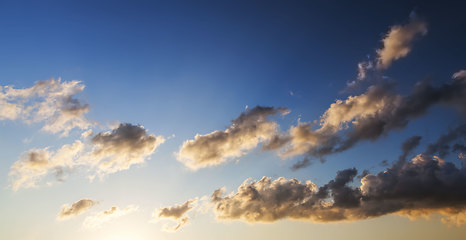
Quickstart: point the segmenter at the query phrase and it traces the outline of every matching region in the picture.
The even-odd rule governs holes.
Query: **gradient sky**
[[[429,3],[421,1],[76,1],[0,1],[0,211],[0,239],[101,239],[105,240],[198,239],[464,239],[466,233],[466,174],[465,131],[466,95],[466,5],[460,1]],[[271,219],[261,218],[269,209],[264,196],[256,204],[264,204],[261,213],[244,208],[235,215],[218,210],[219,202],[209,200],[216,189],[225,188],[221,201],[228,201],[246,179],[255,184],[265,175],[273,181],[283,176],[288,184],[295,177],[303,187],[308,179],[319,188],[335,179],[338,171],[355,168],[359,172],[344,186],[360,194],[361,180],[396,170],[397,162],[414,168],[417,157],[436,166],[433,176],[417,172],[420,180],[431,176],[442,183],[426,180],[419,195],[402,196],[406,191],[394,192],[393,198],[401,207],[375,215],[362,207],[374,195],[358,198],[361,205],[346,208],[339,205],[336,188],[327,198],[319,199],[351,213],[337,220],[315,220],[315,211],[299,215],[301,208],[285,210]],[[387,125],[382,133],[352,141],[355,145],[334,153],[319,155],[312,151],[329,143],[324,140],[338,137],[336,148],[366,120],[379,117]],[[297,149],[297,137],[289,129],[301,127],[318,136],[316,140],[306,140],[306,149],[296,154],[287,154],[286,150]],[[419,102],[428,106],[425,111],[404,113],[406,122],[395,124],[399,99],[406,99],[408,108]],[[368,101],[350,111],[331,114],[332,108],[369,95],[376,88],[382,93],[368,97]],[[83,143],[83,150],[77,154],[60,157],[60,163],[54,163],[52,155],[65,145]],[[441,97],[416,95],[414,88],[423,84],[438,90]],[[402,145],[414,136],[421,136],[406,152],[406,161],[401,162]],[[59,117],[84,122],[65,131]],[[274,137],[283,137],[283,144],[270,150],[263,150]],[[71,93],[59,90],[71,82],[83,87]],[[284,194],[301,194],[270,189],[271,199],[277,199]],[[46,111],[43,118],[27,112],[29,108]],[[388,56],[380,54],[385,50],[394,56],[386,66],[381,63]],[[21,113],[12,116],[7,104],[14,104]],[[290,168],[307,158],[308,165],[296,170]],[[7,89],[32,89],[22,96]],[[38,160],[31,153],[48,152],[49,156]],[[29,184],[18,184],[18,179],[34,176]],[[440,145],[442,135],[458,133]],[[196,134],[204,137],[205,143],[197,145]],[[52,86],[42,92],[32,86]],[[113,160],[116,167],[111,169],[104,163]],[[326,128],[330,118],[339,123]],[[216,157],[208,158],[203,154],[217,152]],[[367,128],[357,136],[372,134]],[[439,146],[438,150],[427,151],[434,144]],[[167,231],[166,227],[173,228],[179,224],[177,231]],[[50,106],[37,105],[47,100]],[[247,219],[256,213],[256,220]],[[366,170],[372,175],[361,175]],[[76,202],[75,208],[66,209]]]

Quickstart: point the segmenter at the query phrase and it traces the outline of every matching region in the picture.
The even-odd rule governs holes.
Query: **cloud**
[[[464,145],[463,145],[466,140],[466,123],[452,129],[447,133],[440,136],[436,142],[428,145],[425,154],[432,155],[436,154],[441,157],[444,157],[450,153],[450,151],[464,150]],[[453,142],[457,143],[452,148],[449,144]]]
[[[69,206],[68,204],[64,204],[61,209],[61,210],[57,216],[58,221],[59,220],[64,220],[73,217],[77,216],[87,211],[92,207],[97,204],[98,204],[98,202],[88,199],[82,199]]]
[[[435,103],[453,107],[462,113],[466,113],[466,82],[462,79],[455,79],[454,81],[437,87],[425,82],[418,82],[410,95],[404,96],[394,94],[390,85],[373,85],[363,94],[349,97],[345,100],[338,100],[327,109],[320,119],[319,129],[312,129],[316,124],[299,122],[297,126],[292,126],[286,134],[281,133],[271,138],[276,144],[267,150],[280,149],[281,157],[289,157],[302,154],[307,154],[319,158],[349,149],[361,140],[375,140],[391,131],[403,129],[409,122],[425,114]]]
[[[29,188],[36,187],[38,182],[42,180],[46,176],[51,173],[55,173],[56,178],[60,180],[62,179],[64,170],[69,169],[75,166],[75,161],[82,153],[84,149],[84,144],[78,140],[70,145],[65,145],[55,152],[50,151],[48,148],[40,149],[32,149],[23,154],[20,160],[19,160],[12,165],[9,173],[10,179],[12,182],[12,189],[15,191],[21,188]]]
[[[360,87],[365,83],[372,82],[384,82],[387,77],[382,75],[383,70],[387,69],[394,61],[407,56],[411,50],[413,41],[419,36],[423,36],[427,34],[427,24],[421,20],[412,12],[410,16],[410,22],[405,25],[396,25],[391,27],[388,33],[387,32],[382,40],[383,44],[382,48],[376,50],[376,58],[368,56],[367,60],[359,62],[357,66],[357,72],[358,74],[356,79],[347,83],[347,87],[345,91],[358,89]]]
[[[408,138],[402,145],[402,153],[400,157],[399,158],[400,161],[405,161],[407,157],[412,151],[414,149],[418,146],[422,137],[420,136],[415,136]]]
[[[455,79],[465,79],[466,77],[466,70],[461,70],[453,74],[452,78]]]
[[[311,165],[312,163],[310,159],[306,157],[305,158],[299,161],[294,164],[293,165],[290,169],[294,171],[298,170],[302,168],[305,168]]]
[[[222,131],[218,130],[205,135],[201,135],[197,134],[193,140],[185,141],[177,154],[178,160],[190,168],[195,169],[222,164],[229,158],[236,158],[242,156],[248,151],[254,148],[260,143],[270,140],[276,131],[278,126],[275,122],[267,120],[267,117],[278,113],[287,114],[288,110],[284,108],[263,107],[258,106],[252,109],[248,109],[237,118],[233,120],[231,125],[226,130]]]
[[[162,228],[167,231],[176,231],[189,222],[189,217],[187,216],[187,212],[191,211],[195,206],[196,208],[197,200],[198,199],[191,199],[180,205],[171,206],[167,207],[160,208],[155,210],[153,214],[154,218],[159,220],[162,219],[170,219],[177,224],[174,226],[168,226],[166,225]]]
[[[61,133],[62,136],[66,136],[73,128],[86,129],[94,125],[83,116],[89,111],[89,105],[82,103],[73,96],[84,90],[85,86],[79,81],[61,82],[61,80],[52,79],[45,81],[37,81],[33,87],[22,89],[16,89],[10,86],[0,86],[0,120],[21,120],[27,123],[38,122],[46,122],[42,129],[45,131],[53,133]]]
[[[90,216],[86,217],[83,223],[83,227],[89,229],[96,229],[100,227],[104,224],[108,222],[118,218],[129,214],[134,212],[138,210],[138,206],[130,205],[125,208],[121,209],[116,206],[111,206],[110,210],[106,210],[101,212],[96,213]]]
[[[91,142],[94,147],[93,151],[89,155],[90,160],[92,165],[96,166],[98,174],[102,175],[128,169],[133,165],[142,163],[154,152],[157,147],[166,140],[161,136],[156,136],[152,134],[148,134],[146,129],[142,126],[125,123],[121,124],[110,132],[101,132],[92,137]]]
[[[422,36],[427,34],[427,24],[413,16],[408,24],[404,25],[398,25],[392,26],[390,30],[386,35],[382,41],[383,43],[383,48],[377,50],[378,57],[377,66],[378,69],[385,69],[389,67],[392,63],[394,61],[404,57],[411,51],[411,44],[418,36]]]
[[[423,214],[439,213],[445,216],[444,222],[449,223],[456,219],[453,224],[463,224],[466,211],[466,171],[465,166],[458,168],[453,164],[436,157],[419,154],[410,161],[400,161],[386,170],[375,175],[368,174],[361,179],[361,184],[358,188],[350,185],[357,174],[357,170],[353,168],[339,171],[334,179],[320,187],[310,181],[302,182],[296,179],[286,179],[282,177],[275,180],[265,177],[257,181],[247,180],[240,185],[236,192],[223,196],[223,190],[216,190],[212,195],[211,199],[214,204],[214,210],[218,218],[222,220],[242,220],[248,222],[272,222],[282,219],[297,219],[316,222],[352,221],[377,217],[389,214],[407,215],[411,217],[417,217]]]

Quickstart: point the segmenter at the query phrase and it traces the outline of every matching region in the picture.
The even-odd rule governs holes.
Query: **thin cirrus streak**
[[[138,206],[132,205],[127,206],[127,207],[122,209],[116,206],[112,206],[109,210],[106,210],[92,214],[84,219],[83,226],[83,228],[90,229],[97,229],[101,227],[105,224],[116,219],[132,213],[138,210],[139,208]]]

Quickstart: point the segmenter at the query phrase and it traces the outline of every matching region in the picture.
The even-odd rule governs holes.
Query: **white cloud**
[[[86,129],[94,125],[83,116],[90,110],[88,104],[83,104],[73,96],[84,90],[84,85],[79,81],[62,82],[59,78],[50,80],[37,82],[33,87],[22,89],[16,89],[10,86],[0,86],[0,120],[21,120],[27,123],[38,122],[44,122],[43,130],[52,133],[61,133],[62,136],[66,136],[73,128]]]
[[[96,229],[100,227],[104,224],[108,222],[137,211],[139,207],[132,205],[130,205],[125,208],[121,209],[116,206],[111,207],[109,210],[107,210],[93,214],[93,215],[86,217],[83,223],[83,227],[89,229]]]

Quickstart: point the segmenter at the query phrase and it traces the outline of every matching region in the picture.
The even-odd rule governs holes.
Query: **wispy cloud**
[[[111,207],[109,210],[107,210],[93,214],[93,215],[86,217],[83,223],[83,227],[89,229],[95,229],[99,228],[104,224],[111,221],[134,212],[138,210],[138,206],[130,205],[125,208],[121,209],[116,206]]]
[[[50,173],[54,173],[57,179],[61,180],[64,170],[72,168],[76,164],[75,162],[84,149],[84,144],[78,140],[70,145],[65,145],[55,152],[49,150],[49,148],[39,149],[33,149],[28,151],[16,162],[12,165],[9,174],[12,184],[12,189],[15,191],[21,188],[27,188],[36,187],[38,182]]]

